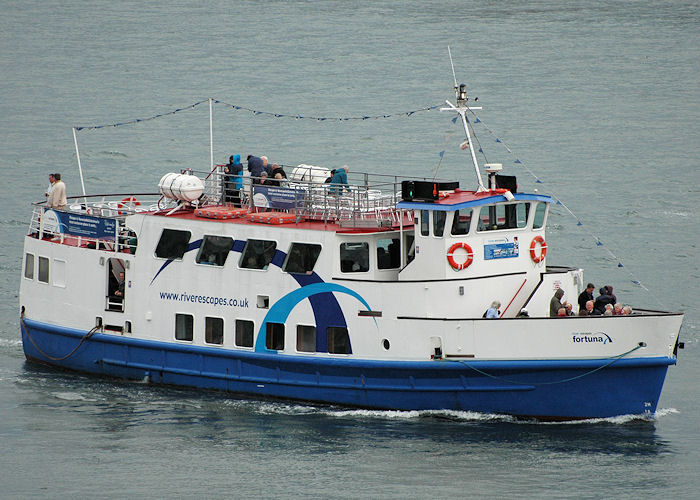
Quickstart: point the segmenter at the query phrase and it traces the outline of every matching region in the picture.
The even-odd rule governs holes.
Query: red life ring
[[[532,241],[530,247],[530,255],[533,262],[538,263],[542,261],[545,257],[547,253],[547,245],[543,237],[538,235]],[[536,253],[536,248],[539,243],[540,247],[540,252],[539,257]]]
[[[462,270],[468,267],[472,263],[473,259],[473,253],[472,249],[468,244],[461,242],[452,245],[449,249],[447,255],[447,259],[452,268],[456,270]],[[464,249],[467,253],[467,257],[466,261],[460,264],[456,262],[453,255],[455,250],[459,248]]]
[[[129,196],[121,200],[117,205],[117,209],[126,208],[132,208],[136,206],[141,206],[140,202],[133,196]],[[118,211],[118,215],[123,215],[127,212]]]

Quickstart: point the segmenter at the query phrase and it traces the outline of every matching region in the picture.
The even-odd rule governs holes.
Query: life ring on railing
[[[142,204],[133,196],[129,196],[121,200],[117,205],[117,209],[126,208],[132,208],[136,206],[140,206]],[[123,215],[127,212],[118,211],[118,215]]]
[[[530,247],[530,255],[533,262],[538,263],[542,261],[545,257],[547,253],[547,245],[543,237],[538,235],[532,241]],[[536,252],[536,248],[539,243],[540,247],[540,251],[539,256]]]
[[[472,263],[473,259],[473,253],[472,249],[468,244],[461,242],[452,245],[449,249],[447,255],[447,259],[451,267],[458,271],[466,268]],[[461,264],[456,262],[453,255],[455,250],[459,248],[464,249],[467,253],[467,259]]]

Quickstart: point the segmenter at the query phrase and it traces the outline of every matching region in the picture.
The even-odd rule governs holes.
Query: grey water
[[[700,97],[700,10],[697,1],[386,1],[66,2],[30,0],[0,3],[0,165],[2,181],[0,206],[0,498],[132,497],[479,498],[696,498],[700,489],[699,293]],[[223,164],[231,153],[262,154],[287,165],[305,163],[393,174],[456,178],[466,187],[475,187],[474,174],[459,146],[464,137],[446,112],[408,112],[442,104],[455,96],[447,46],[452,52],[456,77],[483,108],[474,127],[487,161],[504,163],[505,173],[517,175],[520,189],[553,194],[563,203],[555,207],[548,224],[548,263],[581,266],[595,285],[612,284],[620,301],[637,307],[685,311],[678,365],[671,368],[655,419],[628,417],[551,425],[467,412],[379,412],[261,401],[68,374],[25,363],[20,342],[18,293],[23,239],[31,216],[30,201],[41,201],[49,172],[62,172],[70,196],[82,194],[71,127],[116,124],[166,113],[209,98],[266,113],[259,114],[214,104],[214,161]],[[155,191],[161,175],[184,168],[206,170],[209,165],[209,111],[207,105],[131,125],[80,130],[77,134],[87,193]],[[357,120],[294,119],[287,115],[314,117],[383,117]]]

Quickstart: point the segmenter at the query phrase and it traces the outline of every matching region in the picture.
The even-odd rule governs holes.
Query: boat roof
[[[507,190],[503,189],[497,189],[481,191],[480,192],[457,189],[453,192],[440,193],[440,199],[429,201],[401,201],[397,204],[397,208],[403,209],[424,210],[449,211],[456,211],[464,208],[468,208],[502,202],[510,201],[505,195]],[[520,193],[515,193],[513,196],[513,201],[540,201],[550,203],[554,201],[550,196],[538,194]]]

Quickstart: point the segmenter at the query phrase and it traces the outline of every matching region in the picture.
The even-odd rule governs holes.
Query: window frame
[[[210,316],[205,316],[204,327],[204,340],[205,344],[210,345],[218,345],[223,346],[224,342],[225,334],[225,322],[224,318],[220,317]],[[208,339],[209,333],[209,325],[210,323],[214,324],[216,321],[220,321],[220,342],[210,342]]]
[[[181,342],[194,342],[194,315],[187,313],[175,313],[175,317],[174,340]],[[186,329],[189,331],[189,338],[178,338],[178,317],[189,318],[190,320],[190,325],[185,324]]]
[[[36,268],[37,261],[36,257],[33,253],[29,252],[25,252],[25,258],[23,276],[25,279],[34,280],[37,273]],[[31,276],[27,276],[29,268],[29,259],[31,256]]]
[[[253,349],[255,344],[255,322],[252,320],[237,318],[234,323],[234,345],[239,348]],[[243,334],[247,334],[248,332],[241,331],[241,336],[239,336],[239,324],[244,325],[250,325],[250,345],[245,345],[237,342],[241,339]]]
[[[167,228],[163,228],[153,253],[154,257],[160,259],[175,261],[181,261],[183,260],[189,246],[192,236],[192,232],[188,230],[177,229]],[[164,256],[158,255],[158,251],[160,247],[161,243],[166,232],[181,233],[188,234],[187,242],[185,243],[180,256],[178,257],[172,257],[176,254],[171,252],[170,256]]]
[[[319,243],[297,242],[291,242],[287,250],[287,254],[284,260],[282,267],[282,271],[291,274],[310,274],[314,272],[315,265],[317,264],[318,260],[323,249],[323,246]],[[313,263],[310,269],[306,269],[302,271],[291,271],[287,270],[287,267],[290,262],[290,258],[297,253],[294,251],[297,245],[304,247],[317,247],[318,251],[313,259]],[[306,260],[305,256],[302,260]],[[300,266],[302,268],[306,266]]]
[[[267,271],[274,258],[277,251],[277,241],[273,240],[265,240],[254,238],[250,238],[246,240],[244,247],[241,252],[241,256],[238,262],[238,267],[241,269],[263,271]],[[268,261],[261,267],[251,267],[243,265],[245,261],[250,259],[253,255],[248,255],[249,246],[252,248],[251,242],[273,243],[271,256],[270,256]],[[254,255],[256,256],[261,256],[265,262],[266,258],[265,255],[270,249],[263,249],[263,251]]]
[[[203,235],[202,239],[202,243],[195,258],[195,263],[201,265],[217,267],[224,267],[228,257],[233,247],[234,242],[234,238],[230,236],[214,235]],[[223,257],[223,261],[220,265],[217,261],[213,262],[202,260],[203,254],[207,249],[206,247],[207,243],[211,239],[230,240],[230,245]],[[216,253],[211,254],[217,256],[222,254]]]

